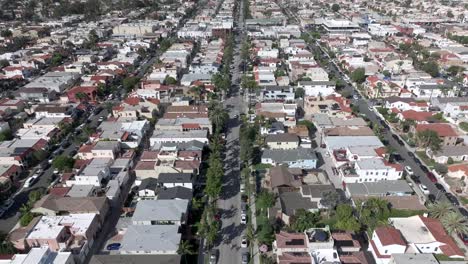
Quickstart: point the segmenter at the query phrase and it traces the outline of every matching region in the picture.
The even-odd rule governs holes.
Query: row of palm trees
[[[457,209],[447,202],[437,202],[432,204],[428,207],[429,211],[429,216],[436,219],[440,220],[445,229],[450,235],[463,234],[468,234],[468,219],[459,213]]]

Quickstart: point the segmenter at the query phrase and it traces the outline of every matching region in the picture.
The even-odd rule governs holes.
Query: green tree
[[[1,60],[0,61],[0,69],[10,66],[10,64],[8,60],[3,59]]]
[[[177,80],[174,78],[168,75],[168,76],[165,77],[164,82],[167,85],[175,85],[177,84]]]
[[[83,101],[87,101],[89,99],[87,94],[82,92],[78,92],[80,93],[77,93],[75,97],[81,102]]]
[[[137,77],[131,76],[133,77],[128,77],[123,80],[122,84],[124,88],[127,92],[131,92],[135,86],[139,81],[139,78]]]
[[[448,167],[445,165],[440,163],[436,163],[434,167],[434,168],[438,173],[443,175],[447,173],[448,171]]]
[[[340,10],[340,6],[338,4],[334,3],[331,7],[331,8],[333,12],[338,12]]]
[[[295,98],[304,98],[305,94],[305,90],[304,89],[300,87],[296,87],[295,90]]]
[[[355,232],[359,231],[361,227],[359,223],[356,219],[353,214],[353,207],[347,204],[341,204],[337,206],[336,211],[336,216],[338,221],[336,222],[335,227],[335,228],[340,230],[355,231]]]
[[[452,76],[456,76],[460,73],[463,72],[464,68],[463,68],[459,66],[454,65],[450,66],[447,70],[447,73]]]
[[[20,225],[24,227],[25,226],[26,226],[32,221],[34,217],[32,213],[31,212],[27,212],[21,216],[20,221]]]
[[[12,37],[13,34],[12,33],[9,29],[5,29],[0,32],[0,36],[4,38],[8,38]]]
[[[321,198],[320,203],[322,206],[327,207],[330,211],[334,210],[337,205],[342,201],[341,197],[337,191],[333,190],[331,191],[324,192],[321,194]]]
[[[286,74],[284,70],[278,69],[274,72],[274,76],[277,78],[282,76],[286,76]]]
[[[196,254],[196,253],[193,248],[193,246],[189,241],[185,240],[184,240],[180,242],[177,252],[178,254],[183,256],[184,258],[184,263],[187,264],[187,255],[192,255]]]
[[[5,140],[10,140],[14,137],[13,136],[11,132],[11,130],[7,129],[1,132],[0,133],[0,142],[7,141]]]
[[[249,41],[244,41],[244,42],[241,47],[240,56],[241,54],[241,59],[245,61],[249,59],[250,57],[250,53],[251,45]]]
[[[62,54],[61,54],[57,52],[55,52],[52,57],[51,60],[51,65],[53,66],[57,66],[61,64],[63,60],[63,58]]]
[[[271,207],[275,204],[276,198],[274,194],[265,190],[262,190],[258,195],[258,196],[256,199],[256,204],[257,208],[261,210],[265,210]]]
[[[314,132],[316,129],[313,123],[314,122],[312,122],[308,120],[302,120],[297,122],[297,125],[303,125],[307,127],[310,132]]]
[[[307,211],[304,209],[300,209],[296,210],[295,214],[291,219],[291,228],[297,232],[304,232],[304,231],[313,227],[320,221],[320,213],[317,212],[315,213]]]
[[[443,217],[451,212],[454,212],[455,209],[454,208],[450,203],[444,201],[440,201],[431,204],[428,206],[429,214],[430,217],[438,219],[442,219]]]
[[[439,66],[437,62],[433,61],[429,61],[425,63],[424,63],[421,68],[422,70],[430,75],[432,76],[430,77],[437,77],[439,74]]]
[[[73,167],[75,160],[72,158],[68,156],[64,155],[60,155],[56,157],[55,157],[52,163],[53,167],[61,171],[68,171]]]
[[[363,68],[358,68],[351,73],[351,77],[352,81],[357,82],[355,83],[362,84],[364,82],[366,78],[365,73],[365,69]]]
[[[432,130],[425,130],[421,131],[416,132],[416,139],[418,143],[419,147],[425,148],[429,148],[433,151],[435,152],[440,150],[442,142],[437,132]]]
[[[454,15],[452,11],[450,10],[448,10],[446,14],[448,18],[454,18]]]
[[[383,73],[384,76],[388,78],[391,77],[391,73],[387,70],[384,70]]]
[[[28,196],[28,206],[32,207],[42,196],[42,191],[36,190],[34,190],[30,192]]]
[[[450,212],[444,216],[441,220],[442,225],[443,225],[447,232],[451,235],[461,234],[465,234],[468,233],[468,223],[467,218],[461,215],[460,213],[456,212]]]
[[[209,118],[214,127],[215,134],[221,133],[221,132],[224,128],[229,118],[229,116],[226,110],[221,104],[218,104],[215,108],[211,109],[209,109]]]

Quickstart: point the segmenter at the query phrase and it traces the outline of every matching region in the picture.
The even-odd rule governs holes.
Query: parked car
[[[216,264],[217,262],[217,251],[218,250],[215,249],[211,250],[210,254],[210,258],[209,263],[212,264]]]
[[[460,239],[462,240],[465,245],[468,245],[468,234],[459,234]]]
[[[248,252],[244,252],[243,254],[242,252],[242,259],[241,257],[242,262],[240,263],[244,264],[248,264],[249,263],[249,259],[250,257]]]
[[[429,171],[426,166],[422,165],[420,167],[423,172],[428,173]]]
[[[443,185],[440,184],[440,183],[436,183],[434,184],[437,189],[444,193],[446,193],[447,192],[443,186]]]
[[[460,204],[458,200],[454,195],[450,193],[447,193],[445,194],[448,200],[455,206],[459,206]]]
[[[241,219],[240,223],[243,224],[247,224],[247,218],[246,214],[241,214]]]
[[[468,212],[465,208],[461,207],[459,207],[459,210],[462,215],[466,217],[468,217]]]
[[[39,175],[35,174],[34,175],[27,179],[24,184],[24,187],[27,188],[31,187],[33,184],[34,186],[34,184],[39,177]]]
[[[120,248],[121,244],[119,243],[112,243],[108,245],[107,245],[106,249],[109,250],[118,250]]]
[[[427,187],[428,186],[426,186],[423,184],[419,184],[419,187],[422,192],[427,195],[431,193],[429,191]]]
[[[428,178],[429,178],[431,182],[436,183],[438,182],[436,177],[435,176],[432,172],[429,172],[426,174]]]
[[[9,199],[5,201],[0,207],[0,218],[3,217],[4,214],[13,206],[14,202],[14,200],[13,199]]]
[[[106,117],[102,116],[98,118],[98,121],[101,122],[105,120],[105,118]]]
[[[435,203],[436,199],[435,195],[431,194],[429,194],[428,197],[427,201],[431,203]]]
[[[245,193],[245,185],[246,184],[242,183],[240,185],[240,191],[241,193]]]
[[[414,173],[410,166],[405,166],[405,170],[408,175],[413,175]]]
[[[411,179],[417,184],[421,183],[420,182],[419,176],[413,174],[413,175],[410,176]]]
[[[248,244],[247,239],[246,237],[242,237],[241,240],[241,248],[247,248]]]

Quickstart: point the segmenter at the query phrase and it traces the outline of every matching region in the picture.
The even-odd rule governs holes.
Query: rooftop
[[[174,225],[130,225],[125,233],[122,241],[120,251],[136,251],[141,252],[150,251],[165,252],[163,253],[177,251],[180,242],[181,236],[178,232],[178,226]]]

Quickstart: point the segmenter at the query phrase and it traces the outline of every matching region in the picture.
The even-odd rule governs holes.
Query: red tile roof
[[[468,177],[468,164],[454,164],[456,165],[451,165],[448,167],[448,171],[450,172],[454,172],[463,171],[466,177],[467,175]]]
[[[276,244],[278,248],[307,248],[307,238],[305,234],[306,233],[290,233],[283,231],[279,231],[281,232],[275,235],[276,239]],[[303,241],[302,245],[296,243],[296,245],[287,245],[286,243],[294,239],[295,240],[303,240]]]
[[[134,106],[139,105],[140,101],[140,98],[136,97],[129,97],[125,99],[124,98],[124,103],[126,103],[126,104]]]
[[[379,227],[375,229],[375,232],[383,246],[393,245],[397,245],[406,246],[406,242],[404,241],[401,233],[399,230],[392,227]]]
[[[139,161],[136,166],[135,169],[136,170],[154,170],[156,162],[157,161]]]
[[[452,238],[447,234],[442,225],[440,221],[436,219],[419,216],[421,220],[432,235],[437,241],[446,244],[440,247],[440,248],[444,255],[449,256],[464,256],[463,252],[457,245]]]
[[[185,129],[200,129],[200,125],[195,123],[185,123],[187,124],[182,124],[182,128]]]
[[[416,131],[420,131],[431,130],[437,132],[439,136],[444,137],[453,137],[458,136],[457,132],[448,124],[437,124],[433,123],[435,124],[418,124],[416,127]]]
[[[71,188],[72,187],[54,187],[49,190],[49,194],[52,194],[58,196],[63,197],[68,193]]]
[[[424,121],[428,120],[429,118],[433,116],[433,113],[431,112],[420,112],[412,110],[409,110],[401,112],[402,115],[405,120]]]

